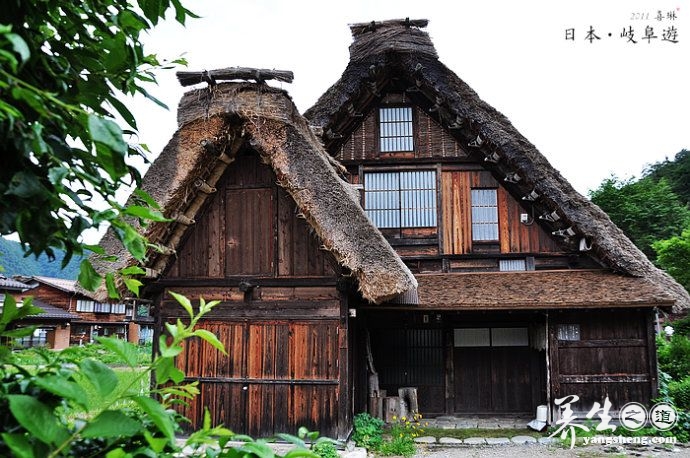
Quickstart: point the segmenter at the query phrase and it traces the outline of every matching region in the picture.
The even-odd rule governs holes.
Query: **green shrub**
[[[681,335],[686,337],[690,337],[690,315],[685,317],[674,321],[670,323],[674,330],[674,335]]]
[[[319,442],[312,447],[312,451],[317,454],[321,458],[339,458],[337,450],[334,444],[330,442]]]
[[[669,382],[668,387],[668,391],[670,396],[673,400],[675,404],[678,408],[686,410],[690,410],[690,376],[689,376],[679,381],[673,381]]]
[[[690,413],[679,405],[676,402],[672,394],[672,387],[674,383],[684,384],[685,380],[678,382],[673,382],[671,376],[663,371],[659,371],[659,396],[653,402],[665,402],[675,407],[678,415],[677,423],[670,431],[656,432],[662,436],[674,436],[680,442],[690,442]],[[676,388],[680,391],[688,392],[687,388]],[[683,394],[679,399],[687,395]]]
[[[358,446],[367,448],[369,450],[377,450],[382,442],[382,438],[384,422],[380,419],[373,417],[367,413],[359,413],[354,418],[354,432],[352,438],[357,445]]]
[[[674,335],[669,342],[662,338],[657,339],[659,370],[669,374],[673,380],[680,380],[690,375],[690,339],[682,335]]]

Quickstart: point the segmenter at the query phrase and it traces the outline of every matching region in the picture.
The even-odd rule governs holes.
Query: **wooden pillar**
[[[557,337],[558,321],[558,315],[555,313],[550,313],[548,319],[548,350],[549,366],[547,369],[550,382],[550,396],[547,396],[550,402],[549,409],[551,415],[550,419],[553,423],[558,417],[558,409],[554,410],[554,403],[553,401],[561,396],[560,390],[559,375],[558,341]]]
[[[654,309],[648,309],[645,314],[646,318],[647,343],[648,365],[649,369],[650,391],[650,400],[656,398],[658,395],[658,366],[656,346],[655,321],[655,317],[656,313]]]
[[[138,344],[139,340],[139,329],[140,329],[138,324],[134,322],[129,322],[128,325],[127,334],[128,338],[128,342],[135,344]]]
[[[64,325],[59,325],[47,332],[47,343],[48,347],[54,350],[61,350],[67,348],[69,345],[70,332],[70,328],[69,324],[62,324]]]
[[[338,356],[339,370],[339,392],[338,415],[338,421],[337,430],[339,439],[345,439],[349,436],[351,429],[351,420],[352,416],[351,407],[351,392],[349,358],[349,340],[348,329],[349,313],[347,293],[340,291],[340,311],[339,334],[339,352]]]

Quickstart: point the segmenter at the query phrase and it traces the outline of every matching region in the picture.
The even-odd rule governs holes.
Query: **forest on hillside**
[[[690,150],[684,149],[675,155],[675,159],[667,160],[650,165],[639,178],[620,179],[614,176],[603,181],[598,188],[590,192],[589,198],[604,210],[610,217],[653,262],[665,270],[690,291]]]
[[[39,276],[44,276],[74,280],[78,277],[80,258],[76,257],[72,258],[65,268],[62,270],[62,262],[64,258],[64,252],[60,250],[55,250],[55,259],[51,261],[46,254],[41,254],[38,258],[31,254],[26,257],[20,243],[0,237],[0,265],[2,268],[0,274],[9,277],[16,275]]]

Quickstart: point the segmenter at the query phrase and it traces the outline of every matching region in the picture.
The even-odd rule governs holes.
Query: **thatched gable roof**
[[[223,83],[212,87],[190,91],[183,96],[178,109],[178,130],[144,177],[142,187],[160,204],[164,214],[176,222],[151,224],[145,232],[150,241],[165,246],[163,253],[150,252],[146,266],[154,276],[165,270],[179,245],[180,241],[228,165],[236,159],[238,151],[246,147],[258,152],[263,162],[271,166],[281,187],[295,200],[298,209],[335,260],[356,279],[360,292],[365,299],[376,303],[418,286],[415,278],[380,233],[368,219],[360,206],[358,192],[338,176],[329,157],[285,91],[262,84],[248,83]],[[117,255],[118,263],[100,266],[100,270],[124,267],[135,262],[116,239],[113,233],[108,232],[100,244],[108,253]],[[99,296],[106,296],[103,289]]]
[[[577,192],[531,143],[516,130],[507,118],[484,101],[453,72],[440,62],[428,34],[422,30],[427,21],[392,20],[379,23],[364,23],[351,26],[354,40],[350,48],[350,61],[342,76],[305,114],[311,124],[322,129],[324,142],[329,151],[336,151],[357,126],[359,119],[352,113],[366,113],[378,104],[384,91],[391,88],[398,91],[406,91],[409,97],[448,130],[475,157],[482,160],[497,178],[512,177],[505,182],[506,189],[520,201],[527,196],[536,213],[547,217],[538,221],[547,231],[562,234],[563,245],[570,250],[586,249],[602,266],[634,276],[646,277],[670,292],[676,299],[676,307],[688,308],[690,304],[688,292],[668,275],[653,265],[600,208]]]

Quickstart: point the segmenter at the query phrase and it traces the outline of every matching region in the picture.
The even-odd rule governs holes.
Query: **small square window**
[[[403,152],[414,151],[413,134],[412,107],[396,107],[394,108],[380,108],[379,113],[379,124],[380,152]]]
[[[580,341],[580,324],[558,324],[558,340],[563,341]]]
[[[526,264],[526,259],[500,259],[499,262],[499,271],[527,271]]]

